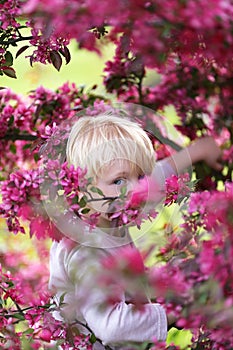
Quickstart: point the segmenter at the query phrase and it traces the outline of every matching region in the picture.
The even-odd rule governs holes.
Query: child
[[[77,327],[86,334],[93,332],[98,340],[94,345],[94,350],[104,349],[107,344],[113,349],[126,349],[125,343],[139,343],[155,339],[165,341],[167,333],[167,319],[164,309],[160,304],[151,302],[145,292],[145,303],[143,311],[135,309],[133,302],[133,296],[121,292],[117,285],[109,287],[114,291],[116,299],[112,304],[106,305],[104,291],[93,283],[96,275],[101,269],[101,259],[108,254],[116,256],[121,246],[128,246],[132,249],[136,249],[132,243],[127,227],[113,225],[107,214],[108,206],[103,202],[97,200],[90,204],[90,213],[101,212],[97,226],[93,231],[82,240],[82,245],[66,238],[59,242],[54,243],[51,249],[50,278],[50,287],[56,294],[58,298],[64,296],[64,305],[61,309],[61,314],[64,319],[71,323],[77,322]],[[126,186],[128,192],[134,189],[140,179],[145,176],[153,178],[163,186],[165,179],[173,174],[180,173],[193,163],[202,160],[215,169],[220,170],[221,166],[218,161],[221,152],[213,139],[209,137],[201,138],[182,151],[156,164],[154,150],[147,133],[137,124],[125,118],[104,114],[99,116],[81,117],[72,127],[67,146],[67,156],[68,162],[76,167],[79,166],[88,170],[87,176],[93,177],[94,185],[102,190],[106,197],[115,197],[119,196],[122,186]],[[81,328],[80,324],[87,326]],[[77,230],[81,230],[81,225]]]

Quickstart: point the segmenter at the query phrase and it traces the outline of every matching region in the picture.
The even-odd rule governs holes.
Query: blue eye
[[[141,180],[145,178],[145,174],[141,175],[139,175],[138,178],[138,180]]]
[[[123,179],[116,179],[116,181],[115,179],[113,183],[116,185],[121,186],[119,185],[124,185],[125,184],[125,180]]]

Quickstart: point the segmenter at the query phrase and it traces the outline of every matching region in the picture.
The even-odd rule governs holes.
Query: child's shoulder
[[[66,237],[64,237],[59,241],[53,241],[52,245],[51,246],[51,251],[55,252],[56,251],[64,252],[66,251],[70,251],[76,248],[79,244],[76,242]]]

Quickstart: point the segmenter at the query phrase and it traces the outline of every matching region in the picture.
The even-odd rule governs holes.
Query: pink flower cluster
[[[39,62],[44,64],[51,63],[53,64],[55,68],[59,71],[62,64],[62,56],[64,56],[68,64],[70,60],[70,54],[67,47],[69,43],[68,37],[66,38],[57,37],[49,34],[45,35],[39,30],[33,27],[33,23],[28,23],[28,27],[32,27],[31,33],[33,38],[30,40],[30,44],[35,48],[32,54],[28,56],[30,59],[31,66],[35,62]],[[53,32],[52,27],[50,32]]]
[[[0,152],[6,156],[0,158],[0,168],[2,175],[6,177],[15,168],[30,167],[36,166],[35,164],[39,158],[38,151],[44,140],[51,136],[55,131],[55,124],[57,126],[65,120],[72,118],[75,114],[76,109],[81,110],[100,98],[93,96],[89,97],[82,89],[79,89],[73,84],[66,83],[55,92],[40,86],[34,91],[30,92],[27,99],[19,96],[8,89],[3,89],[0,91],[1,113]]]
[[[140,84],[141,80],[145,76],[145,71],[143,63],[140,57],[130,55],[131,45],[130,41],[128,37],[123,35],[119,40],[115,55],[113,61],[107,61],[104,71],[106,72],[104,79],[104,83],[108,91],[111,92],[115,91],[119,95],[123,94],[130,90],[134,86]]]
[[[1,4],[0,13],[1,29],[4,30],[11,28],[11,27],[16,28],[20,26],[19,22],[17,22],[16,18],[19,16],[21,11],[20,6],[20,1],[16,0],[3,0]]]
[[[142,291],[142,284],[145,284],[147,279],[146,272],[142,256],[136,248],[127,246],[120,248],[117,255],[112,255],[104,256],[101,261],[102,267],[102,272],[96,276],[96,285],[100,288],[106,290],[105,301],[106,304],[114,304],[120,301],[122,293],[125,293],[130,296],[129,302],[133,303],[136,308],[143,310],[143,304],[145,304],[146,300],[144,289]]]
[[[3,182],[1,187],[2,199],[1,210],[4,215],[7,219],[9,230],[15,233],[19,231],[24,233],[25,231],[24,227],[20,223],[17,216],[20,216],[20,210],[22,213],[22,209],[26,205],[28,209],[27,218],[31,217],[32,212],[29,208],[28,204],[30,200],[34,201],[38,204],[40,197],[39,188],[41,180],[39,174],[38,170],[29,170],[24,172],[18,171],[15,173],[10,174],[9,179]]]
[[[157,218],[158,212],[153,208],[143,211],[144,195],[142,201],[141,193],[137,192],[134,196],[134,193],[131,198],[127,201],[123,200],[124,201],[116,199],[112,202],[109,208],[109,213],[108,215],[111,220],[113,226],[122,226],[130,224],[136,225],[140,229],[142,223],[146,220],[151,220]],[[135,208],[135,203],[137,205]],[[141,204],[141,208],[140,205],[138,205]]]
[[[80,168],[74,169],[74,166],[69,167],[66,162],[61,164],[58,160],[54,160],[48,159],[46,169],[17,171],[10,174],[9,178],[3,182],[1,187],[2,195],[2,203],[0,206],[1,214],[6,218],[9,231],[16,233],[20,232],[25,233],[25,229],[20,219],[29,221],[30,236],[35,235],[39,238],[52,237],[55,239],[60,239],[60,233],[48,216],[42,205],[42,200],[51,201],[51,206],[56,206],[62,196],[64,205],[60,209],[59,204],[57,208],[59,216],[59,210],[63,211],[68,207],[71,212],[76,211],[81,215],[86,210],[87,200],[79,194],[81,190],[83,193],[88,192],[88,187],[90,184],[90,180],[86,179],[86,171]],[[90,220],[91,227],[96,224],[95,216],[91,215]],[[58,193],[62,189],[62,194]],[[46,193],[43,189],[46,188]]]
[[[52,5],[36,0],[28,0],[23,8],[23,12],[34,17],[39,26],[47,29],[52,27],[55,34],[59,36],[71,37],[77,39],[81,46],[96,50],[96,44],[93,36],[88,35],[87,30],[95,27],[101,34],[101,28],[106,25],[111,26],[109,37],[112,41],[122,32],[127,34],[134,44],[133,51],[137,54],[144,53],[144,61],[147,65],[155,67],[163,62],[163,57],[171,52],[171,48],[180,55],[188,55],[191,51],[193,55],[202,56],[209,60],[226,61],[230,59],[229,52],[226,48],[232,45],[232,37],[229,33],[232,26],[231,19],[233,9],[230,1],[224,2],[219,0],[212,3],[204,0],[181,3],[178,1],[158,3],[158,1],[130,3],[122,1],[97,4],[93,1],[79,3],[73,0],[68,3],[64,1],[57,1]],[[209,21],[201,21],[204,15]],[[182,26],[179,19],[182,18]],[[146,39],[153,38],[153,40]]]
[[[232,225],[231,216],[232,211],[231,209],[233,198],[233,190],[232,183],[226,183],[225,187],[225,191],[215,191],[211,193],[206,191],[201,193],[194,193],[191,195],[189,208],[188,212],[191,219],[195,218],[196,222],[200,225],[204,225],[204,228],[209,231],[217,231],[221,230],[223,236],[226,229],[230,233],[232,229]],[[198,223],[202,222],[202,224]]]
[[[233,305],[232,290],[233,270],[231,264],[233,252],[232,247],[232,198],[232,183],[228,183],[226,187],[225,191],[220,191],[192,193],[188,203],[187,212],[184,212],[184,222],[182,225],[184,231],[179,234],[173,233],[169,240],[168,246],[162,248],[161,253],[165,259],[172,255],[176,266],[179,266],[179,273],[183,273],[186,282],[186,286],[190,284],[189,299],[183,299],[182,311],[179,317],[178,325],[190,329],[197,329],[201,327],[208,346],[219,348],[230,349],[233,341],[232,334],[230,330],[229,322],[233,316]],[[195,341],[198,343],[201,339],[198,337]]]
[[[46,199],[56,203],[56,197],[59,197],[59,190],[63,190],[61,196],[64,196],[64,200],[66,200],[70,210],[77,211],[77,213],[80,209],[85,208],[87,201],[84,197],[80,195],[81,191],[83,194],[88,191],[88,187],[92,182],[86,178],[87,171],[84,169],[79,168],[81,167],[75,168],[73,165],[69,166],[67,162],[61,163],[57,160],[53,160],[49,159],[46,168],[45,172],[43,175],[44,180],[49,188]],[[81,216],[82,211],[79,212]]]
[[[156,109],[160,109],[169,104],[173,104],[182,120],[182,124],[178,128],[192,139],[196,138],[199,129],[203,133],[209,130],[209,124],[202,114],[209,115],[214,121],[213,126],[215,131],[224,124],[219,119],[229,122],[232,111],[232,87],[229,83],[232,75],[231,52],[233,40],[232,35],[232,16],[233,8],[230,0],[224,1],[220,0],[209,2],[203,0],[182,2],[178,1],[165,1],[161,5],[157,0],[137,2],[133,5],[129,2],[120,1],[97,4],[92,0],[86,2],[68,1],[57,1],[52,5],[40,0],[29,0],[22,3],[10,0],[5,0],[2,5],[1,20],[2,31],[8,30],[6,40],[2,43],[1,54],[6,66],[3,71],[10,75],[12,68],[12,57],[5,58],[6,51],[14,40],[28,40],[30,45],[35,48],[33,54],[29,55],[31,62],[38,61],[45,63],[52,63],[59,71],[63,57],[68,64],[70,57],[67,46],[70,39],[74,38],[78,41],[80,46],[92,50],[100,51],[97,39],[103,36],[117,44],[115,59],[107,62],[105,81],[108,90],[123,94],[125,100],[143,103]],[[161,75],[161,82],[154,87],[146,88],[142,87],[142,80],[145,76],[145,66],[156,68]],[[17,19],[13,20],[19,14],[33,19],[25,23],[33,32],[29,39],[19,35],[19,31]],[[20,55],[30,46],[26,45],[18,51]],[[209,20],[203,21],[203,15]],[[13,28],[13,32],[9,32],[9,28]]]
[[[166,205],[170,205],[173,203],[179,203],[179,204],[186,198],[188,198],[192,190],[192,185],[190,181],[190,178],[188,173],[184,173],[186,174],[178,175],[180,176],[173,175],[165,181],[166,191],[166,198],[164,204]]]
[[[18,41],[28,40],[30,45],[36,49],[30,56],[31,63],[37,61],[44,63],[52,63],[59,71],[63,56],[68,63],[70,59],[67,45],[72,38],[76,39],[81,47],[100,52],[97,40],[103,36],[116,43],[122,52],[122,44],[118,39],[123,33],[124,51],[126,53],[126,42],[131,43],[131,50],[136,59],[121,55],[121,60],[112,64],[108,63],[108,70],[115,74],[115,83],[124,86],[135,76],[143,74],[143,67],[141,62],[150,67],[161,69],[165,62],[171,60],[175,62],[180,59],[185,64],[192,56],[194,61],[213,68],[213,61],[219,66],[226,65],[231,66],[231,51],[233,39],[231,34],[233,6],[230,0],[224,2],[220,0],[209,2],[205,0],[183,2],[177,1],[169,2],[165,0],[162,4],[156,0],[148,2],[144,1],[135,3],[121,1],[96,4],[93,0],[86,2],[78,2],[74,0],[67,2],[63,0],[54,2],[52,6],[45,1],[37,0],[28,0],[23,3],[16,1],[4,0],[0,14],[2,31],[10,30],[9,38]],[[31,29],[32,35],[29,39],[18,33],[19,22],[16,16],[20,15],[33,20],[26,22],[26,26]],[[11,45],[11,40],[6,41],[3,50]],[[19,55],[30,46],[25,44],[24,50],[19,51]],[[203,16],[209,20],[202,21]],[[113,89],[112,84],[108,86]]]
[[[0,346],[3,348],[8,348],[16,350],[20,350],[22,337],[24,337],[27,345],[34,349],[38,349],[42,346],[46,347],[50,347],[52,343],[58,341],[62,350],[68,349],[73,345],[76,349],[83,348],[88,350],[92,350],[92,345],[88,336],[76,334],[71,325],[69,329],[66,324],[55,319],[52,314],[56,309],[56,304],[52,301],[51,296],[47,289],[48,272],[48,251],[46,247],[46,242],[41,242],[37,247],[37,252],[43,260],[34,257],[33,260],[23,252],[18,252],[16,248],[10,252],[0,256],[0,262],[6,268],[3,270],[0,264],[0,296],[1,300],[0,313],[0,319],[1,333]],[[17,324],[21,322],[23,326],[22,330],[17,330]],[[8,268],[8,272],[4,271]]]

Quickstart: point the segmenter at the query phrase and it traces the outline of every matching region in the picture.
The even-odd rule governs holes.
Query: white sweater
[[[111,305],[104,304],[105,296],[104,291],[96,285],[95,278],[102,268],[100,260],[107,254],[116,255],[120,246],[127,245],[133,249],[137,249],[131,244],[131,238],[126,229],[124,237],[118,237],[112,236],[97,228],[92,232],[87,234],[86,241],[79,244],[66,238],[63,239],[59,242],[54,242],[51,248],[50,257],[50,276],[49,287],[55,294],[57,298],[64,297],[64,305],[61,313],[63,318],[70,322],[77,320],[87,325],[102,343],[96,342],[94,348],[96,350],[104,349],[104,345],[109,345],[113,349],[129,349],[123,344],[126,342],[138,342],[151,341],[154,339],[161,340],[165,340],[167,335],[167,320],[165,312],[162,306],[156,303],[152,303],[148,300],[143,311],[135,309],[133,304],[127,302],[127,298],[126,293],[119,292],[117,297],[121,300]],[[164,181],[164,177],[168,177],[174,172],[168,164],[162,162],[155,170],[156,177],[160,176],[162,184]],[[89,334],[85,328],[79,327],[83,332]],[[114,286],[116,294],[118,286]]]

